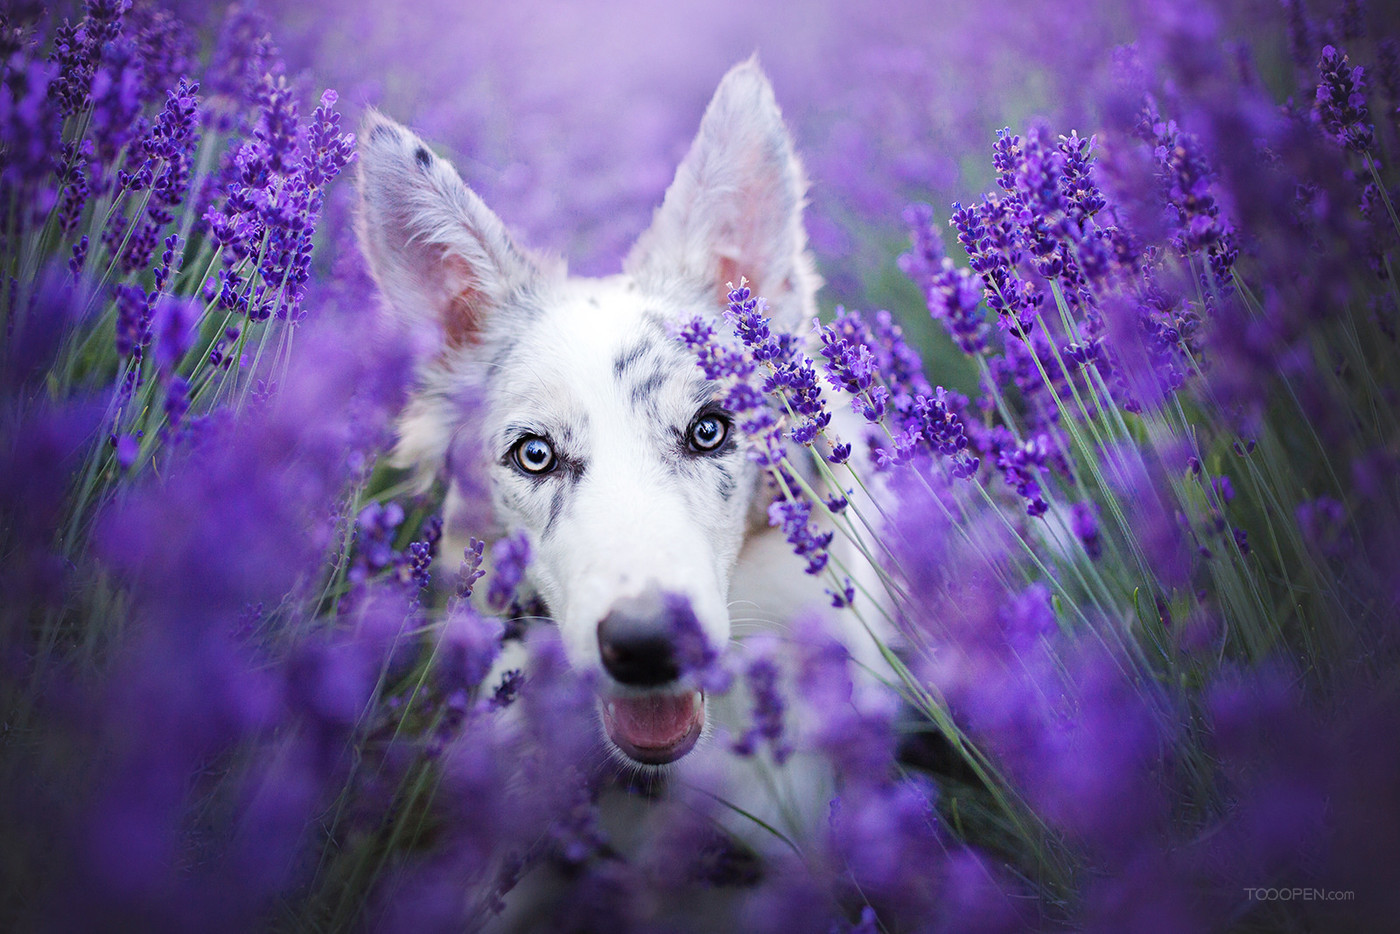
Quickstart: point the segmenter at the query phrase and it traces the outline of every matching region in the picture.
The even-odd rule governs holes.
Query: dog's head
[[[652,765],[676,760],[693,746],[704,724],[704,697],[682,685],[680,636],[700,636],[717,651],[730,639],[727,587],[747,531],[757,479],[720,397],[673,335],[675,325],[698,314],[719,316],[728,283],[746,279],[786,327],[812,319],[817,281],[807,256],[801,215],[805,182],[768,81],[753,61],[732,68],[720,84],[661,207],[626,259],[623,274],[603,279],[570,278],[562,263],[527,252],[448,164],[405,128],[373,113],[361,133],[361,243],[380,288],[404,328],[433,342],[421,383],[401,422],[397,458],[429,477],[443,474],[455,482],[475,467],[487,472],[496,525],[526,531],[534,548],[529,579],[556,619],[573,666],[600,672],[600,710],[609,739],[631,759]],[[481,464],[459,464],[474,449]],[[449,506],[464,499],[459,489],[449,494]]]

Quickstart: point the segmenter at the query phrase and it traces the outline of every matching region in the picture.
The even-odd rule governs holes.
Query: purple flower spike
[[[1023,340],[1030,333],[1037,311],[1044,301],[1044,293],[1032,283],[1022,279],[1015,270],[1024,253],[1011,212],[1016,205],[988,195],[981,204],[966,208],[954,201],[950,223],[968,255],[970,268],[982,278],[985,299],[989,308],[998,314],[999,325]]]
[[[1074,131],[1067,136],[1059,136],[1057,147],[1063,158],[1060,183],[1069,215],[1077,222],[1081,229],[1100,211],[1106,206],[1106,200],[1091,174],[1094,161],[1092,154],[1095,144],[1095,138],[1082,138]]]
[[[786,704],[779,688],[780,670],[775,660],[780,648],[776,638],[768,636],[751,639],[744,646],[748,659],[744,672],[744,678],[753,702],[753,724],[732,746],[734,753],[743,756],[755,755],[761,744],[769,747],[776,762],[781,764],[789,758],[793,750],[785,735],[785,716]]]
[[[804,500],[792,501],[784,499],[771,503],[768,510],[770,525],[781,528],[796,554],[807,561],[806,574],[819,575],[829,561],[828,548],[834,536],[832,532],[819,533],[809,523],[812,505]]]
[[[139,453],[139,440],[130,434],[124,434],[117,437],[115,441],[115,455],[117,463],[122,470],[129,470],[134,464]]]
[[[1071,529],[1084,548],[1087,556],[1092,560],[1098,560],[1102,554],[1102,545],[1096,504],[1088,502],[1080,502],[1073,505],[1071,517]]]
[[[1329,496],[1323,496],[1303,502],[1296,508],[1296,519],[1306,541],[1324,555],[1333,558],[1342,556],[1350,549],[1351,537],[1348,531],[1346,511],[1341,502]]]
[[[529,542],[524,532],[518,532],[497,542],[492,548],[492,576],[488,586],[487,603],[494,611],[503,612],[510,606],[523,579],[531,554]]]
[[[724,313],[726,319],[734,329],[735,333],[750,352],[755,360],[761,363],[774,360],[782,355],[781,343],[772,333],[769,323],[766,300],[753,295],[750,289],[741,282],[739,286],[731,289],[727,294],[728,306]]]
[[[710,643],[688,598],[667,592],[664,596],[665,617],[670,620],[672,638],[680,671],[707,692],[721,694],[729,690],[733,679],[732,673],[726,666],[723,654]]]
[[[164,296],[157,303],[151,319],[151,327],[153,334],[153,359],[158,368],[165,373],[172,373],[190,348],[194,339],[201,311],[200,305],[193,301],[172,296]]]
[[[460,599],[465,599],[471,596],[476,581],[485,576],[485,572],[482,568],[484,554],[485,542],[472,536],[464,552],[464,560],[458,571],[458,581],[456,593]]]
[[[929,313],[936,320],[941,321],[959,348],[970,355],[986,350],[986,322],[980,307],[981,287],[975,275],[968,270],[954,265],[951,259],[944,255],[935,232],[933,210],[928,204],[912,204],[904,210],[903,218],[910,232],[913,249],[899,258],[900,269],[923,291]]]
[[[825,366],[829,383],[835,388],[843,390],[855,397],[858,411],[862,410],[868,421],[877,422],[884,414],[884,401],[889,392],[876,383],[876,362],[868,347],[862,343],[853,343],[840,333],[836,326],[819,326],[822,345],[821,355],[827,359]],[[841,310],[838,314],[838,320],[848,314]],[[878,398],[873,392],[876,388],[881,392]],[[863,403],[862,398],[871,400]]]
[[[975,355],[984,352],[987,346],[987,324],[981,309],[981,290],[974,275],[962,268],[954,266],[951,260],[945,257],[938,271],[922,283],[929,313],[936,320],[942,321],[954,343],[966,354]]]
[[[1348,56],[1328,44],[1322,50],[1318,65],[1320,80],[1316,90],[1314,112],[1326,133],[1339,145],[1356,152],[1364,152],[1373,148],[1375,143],[1374,132],[1366,102],[1364,74],[1362,67],[1351,67]]]
[[[185,427],[184,420],[190,406],[190,384],[183,376],[174,376],[169,381],[166,398],[163,407],[166,417],[167,423],[162,430],[166,438],[175,439],[180,437],[182,428]]]
[[[406,550],[406,569],[409,582],[418,590],[426,588],[431,581],[430,566],[437,552],[437,547],[442,535],[443,523],[441,516],[432,516],[424,523],[422,531],[423,538],[409,543]]]
[[[1175,121],[1166,119],[1158,113],[1155,103],[1149,100],[1140,121],[1138,136],[1153,146],[1164,197],[1175,218],[1173,233],[1176,248],[1185,253],[1207,250],[1217,282],[1226,282],[1237,253],[1232,225],[1222,213],[1214,191],[1216,174],[1206,156],[1201,141],[1194,135],[1180,129]]]
[[[311,188],[322,188],[355,160],[355,134],[340,132],[341,115],[332,109],[338,98],[336,92],[328,89],[322,95],[319,105],[314,112],[307,142],[307,151],[302,167],[304,183]]]
[[[393,543],[394,535],[404,519],[404,511],[398,503],[392,501],[387,504],[372,502],[363,508],[356,519],[360,553],[355,566],[350,570],[350,578],[355,581],[361,581],[391,565],[395,558]]]
[[[1029,439],[1020,445],[1011,445],[1003,449],[998,456],[997,467],[1001,470],[1006,481],[1027,503],[1026,508],[1027,514],[1033,517],[1043,516],[1048,509],[1048,504],[1042,495],[1042,490],[1035,474],[1045,469],[1050,449],[1049,436],[1041,435]]]
[[[96,154],[101,163],[114,164],[116,154],[131,141],[133,129],[141,125],[139,118],[143,104],[142,64],[136,57],[136,51],[127,40],[108,43],[100,55],[100,64],[93,74],[90,87],[91,132]]]

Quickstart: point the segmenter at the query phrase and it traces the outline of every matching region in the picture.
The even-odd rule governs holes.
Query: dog
[[[454,453],[465,431],[480,437],[494,522],[499,529],[525,531],[533,548],[528,581],[556,622],[571,666],[595,674],[602,731],[614,753],[639,766],[666,766],[690,754],[707,727],[707,698],[682,678],[675,635],[679,619],[692,616],[709,647],[720,652],[732,639],[731,606],[747,617],[782,625],[802,607],[826,602],[819,582],[805,576],[768,520],[759,471],[747,455],[717,385],[706,379],[674,330],[694,316],[719,317],[730,285],[744,281],[768,302],[775,327],[794,332],[811,329],[820,282],[807,248],[803,217],[807,182],[769,81],[753,59],[724,75],[654,219],[623,261],[621,274],[600,278],[570,277],[562,260],[530,252],[422,139],[376,112],[368,115],[361,134],[359,243],[397,323],[429,347],[420,387],[402,415],[394,461],[417,470],[424,482],[447,476],[445,554],[478,528]]]

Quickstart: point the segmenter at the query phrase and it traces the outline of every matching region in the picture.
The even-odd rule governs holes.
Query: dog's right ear
[[[638,280],[657,289],[679,275],[709,294],[717,311],[725,305],[729,286],[746,279],[755,293],[767,299],[774,320],[783,330],[805,331],[816,312],[815,294],[820,282],[807,249],[802,215],[807,182],[769,81],[754,58],[735,66],[722,78],[702,118],[699,130],[648,230],[638,239],[623,268]]]
[[[479,343],[494,312],[538,281],[545,273],[554,271],[515,245],[501,220],[465,185],[453,167],[435,155],[422,140],[402,126],[371,109],[360,132],[358,235],[373,276],[391,307],[413,328],[437,334],[440,348],[455,349]]]

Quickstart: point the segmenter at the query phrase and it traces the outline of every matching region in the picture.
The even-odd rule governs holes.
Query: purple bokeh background
[[[989,175],[982,154],[1001,125],[1022,126],[1033,113],[1054,117],[1059,127],[1087,129],[1116,44],[1180,27],[1183,4],[1112,3],[1090,10],[1062,1],[1000,4],[993,10],[969,0],[888,3],[873,7],[833,2],[752,4],[730,0],[666,3],[528,0],[512,4],[426,0],[394,5],[352,0],[332,5],[275,2],[265,6],[290,73],[317,87],[336,87],[352,127],[362,106],[375,105],[441,146],[469,183],[529,245],[566,254],[576,272],[601,275],[614,271],[665,190],[718,80],[729,67],[755,53],[770,76],[812,181],[807,228],[828,283],[827,302],[882,299],[894,272],[890,246],[905,239],[899,213],[911,199],[941,204],[985,187]],[[911,296],[902,283],[894,295]]]

